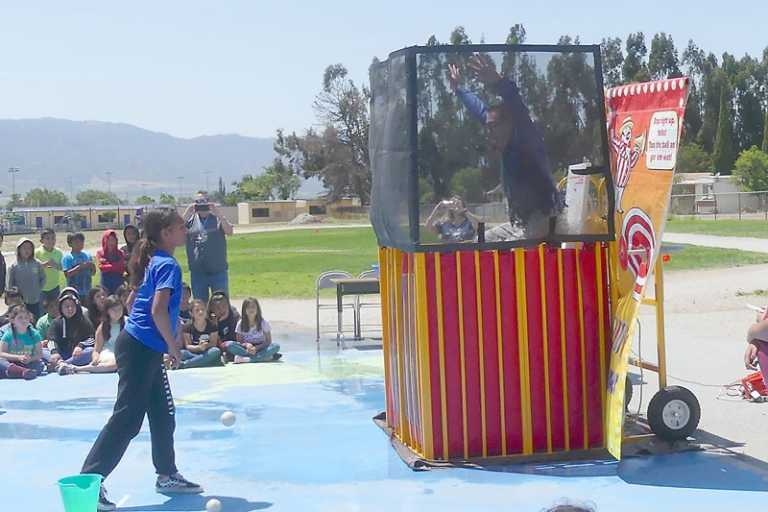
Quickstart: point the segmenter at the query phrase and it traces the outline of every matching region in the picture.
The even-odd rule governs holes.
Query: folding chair
[[[364,309],[380,308],[381,304],[380,300],[376,302],[363,302],[363,296],[355,296],[355,303],[357,322],[356,338],[361,338],[362,323],[361,310]],[[372,270],[368,270],[363,272],[358,275],[358,279],[363,279],[374,278],[379,279],[379,269],[374,269]]]
[[[334,279],[346,279],[353,278],[353,275],[348,272],[342,271],[328,271],[321,274],[316,281],[316,342],[320,342],[320,309],[330,309],[337,310],[337,302],[321,304],[320,299],[320,291],[323,289],[336,289],[336,283],[333,282]],[[342,303],[342,309],[352,309],[354,318],[354,328],[356,331],[357,325],[357,316],[355,303]],[[337,326],[337,341],[342,335]]]

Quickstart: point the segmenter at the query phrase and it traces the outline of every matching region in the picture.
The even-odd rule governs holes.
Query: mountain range
[[[14,175],[16,191],[22,193],[37,186],[56,189],[71,195],[88,188],[113,191],[122,198],[132,199],[144,194],[156,196],[161,192],[187,196],[203,188],[216,189],[220,176],[229,190],[233,181],[240,179],[245,174],[259,174],[274,158],[273,139],[249,137],[238,135],[218,135],[181,138],[140,128],[129,124],[95,121],[78,121],[50,118],[33,119],[0,119],[0,171],[13,167],[21,170]],[[322,186],[312,179],[302,185],[299,196],[314,196],[322,191]],[[2,197],[10,197],[12,185],[10,177],[6,176],[1,182]]]

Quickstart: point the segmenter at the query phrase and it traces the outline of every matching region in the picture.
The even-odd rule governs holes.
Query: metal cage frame
[[[471,54],[481,52],[583,53],[592,55],[593,59],[598,107],[601,118],[606,119],[604,87],[600,45],[481,44],[461,45],[410,46],[390,53],[387,60],[375,63],[371,69],[387,66],[393,57],[405,57],[407,77],[406,106],[408,115],[409,141],[410,150],[407,189],[408,193],[408,217],[410,242],[405,243],[393,241],[383,244],[408,252],[437,252],[498,250],[533,246],[543,243],[554,245],[571,242],[606,242],[615,240],[615,190],[611,171],[607,127],[605,122],[600,123],[602,165],[592,167],[588,174],[601,176],[605,179],[608,204],[607,233],[603,234],[586,234],[580,235],[552,234],[542,238],[495,242],[470,242],[429,244],[421,243],[420,231],[419,176],[418,111],[417,99],[418,93],[417,56],[425,54],[439,53],[452,54]],[[374,101],[372,90],[371,107]]]

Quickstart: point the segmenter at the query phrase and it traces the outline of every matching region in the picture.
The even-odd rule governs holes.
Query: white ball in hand
[[[206,506],[206,511],[209,512],[221,512],[222,508],[222,506],[221,502],[217,499],[211,499],[207,501]]]
[[[221,416],[220,420],[223,425],[227,427],[231,427],[236,422],[236,418],[235,414],[231,411],[225,411]]]

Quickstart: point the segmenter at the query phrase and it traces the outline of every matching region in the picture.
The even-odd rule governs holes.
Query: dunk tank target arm
[[[379,420],[406,459],[428,464],[473,459],[566,457],[581,456],[608,449],[619,458],[624,414],[624,389],[630,332],[645,290],[646,271],[654,265],[668,196],[677,144],[686,91],[684,79],[675,86],[675,107],[667,107],[660,95],[649,93],[635,114],[633,102],[612,102],[613,92],[603,90],[599,46],[468,45],[406,48],[371,66],[371,105],[372,221],[380,247],[386,410]],[[671,130],[653,132],[654,118]],[[613,407],[617,393],[622,393],[618,417]],[[607,123],[606,107],[610,108],[615,122]],[[619,168],[623,171],[620,192],[616,178]]]

